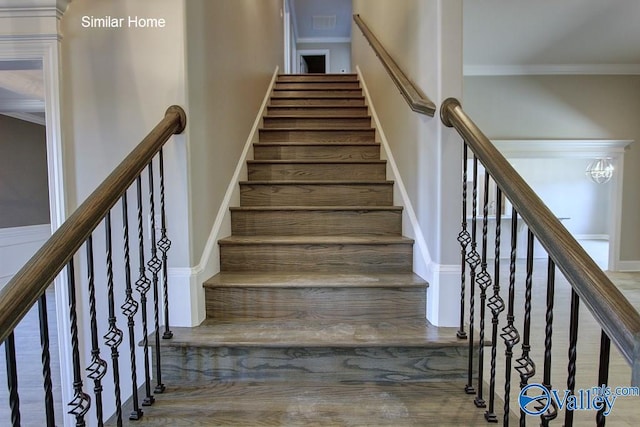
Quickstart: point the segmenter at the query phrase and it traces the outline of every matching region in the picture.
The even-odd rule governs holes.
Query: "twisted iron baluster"
[[[12,427],[21,427],[21,422],[20,405],[18,389],[18,384],[17,365],[14,333],[12,332],[7,338],[4,343],[5,347],[6,360],[7,382],[9,393],[9,402],[11,413],[11,421]]]
[[[153,161],[148,164],[149,187],[150,217],[151,253],[151,258],[148,262],[147,265],[152,274],[153,291],[154,301],[155,348],[156,370],[156,385],[154,389],[154,393],[163,393],[165,390],[165,386],[162,382],[161,375],[161,365],[159,321],[159,309],[158,274],[162,266],[161,262],[157,256],[156,232],[155,211],[155,200],[153,165]]]
[[[480,337],[478,353],[478,390],[474,403],[478,408],[482,408],[486,407],[486,403],[483,398],[483,388],[484,382],[483,378],[484,364],[485,323],[486,299],[486,290],[491,285],[492,281],[491,277],[487,271],[487,247],[489,200],[489,185],[490,177],[488,171],[485,170],[484,183],[483,219],[482,242],[481,270],[476,279],[481,292],[480,295]]]
[[[165,339],[170,339],[173,337],[173,333],[169,328],[169,299],[168,294],[167,253],[170,249],[171,243],[167,236],[166,222],[165,203],[164,167],[163,154],[163,149],[161,148],[159,152],[159,164],[160,186],[161,225],[161,238],[158,244],[158,248],[162,253],[162,267],[163,287],[164,319],[165,327],[162,338]]]
[[[106,242],[107,268],[108,309],[109,313],[108,324],[109,322],[109,330],[104,336],[105,342],[111,349],[111,356],[113,368],[113,375],[115,390],[116,417],[118,426],[122,426],[122,412],[121,395],[119,373],[119,355],[118,348],[122,341],[123,337],[123,332],[117,328],[116,321],[114,294],[113,267],[112,258],[111,221],[111,214],[107,213],[105,220]]]
[[[467,188],[468,166],[468,147],[466,142],[464,142],[463,153],[463,164],[462,193],[462,217],[461,224],[462,230],[459,234],[457,239],[461,246],[461,275],[460,308],[460,323],[457,335],[458,339],[466,339],[467,337],[464,327],[465,310],[466,274],[466,264],[467,248],[471,241],[471,237],[467,229],[467,220],[466,216],[467,204]]]
[[[89,378],[94,381],[94,393],[96,400],[96,410],[97,422],[99,427],[103,426],[102,380],[107,372],[107,363],[100,356],[100,351],[97,327],[96,310],[95,284],[94,271],[93,241],[92,236],[89,236],[86,242],[86,251],[88,279],[90,314],[90,322],[92,349],[91,354],[92,356],[91,363],[87,369]]]
[[[609,369],[610,353],[611,343],[610,339],[604,331],[601,332],[601,344],[599,368],[599,372],[598,385],[602,393],[604,393],[608,384]],[[597,427],[605,427],[606,421],[605,412],[607,408],[605,406],[600,410],[598,412],[596,418]]]
[[[513,349],[520,341],[520,336],[514,325],[515,318],[514,313],[515,289],[517,249],[517,232],[518,214],[514,206],[512,213],[511,244],[509,291],[508,301],[507,324],[502,330],[501,338],[504,340],[506,349],[505,354],[506,358],[505,379],[504,413],[503,424],[505,427],[509,427],[510,413],[510,398]]]
[[[520,375],[520,385],[521,389],[527,386],[529,379],[535,375],[536,367],[530,356],[531,309],[532,289],[534,236],[530,229],[528,230],[527,251],[527,268],[526,279],[525,302],[525,307],[523,331],[522,356],[516,360],[517,364],[516,369]],[[523,427],[526,425],[526,413],[521,409],[520,414],[520,426]]]
[[[135,284],[136,290],[140,293],[141,313],[142,317],[143,335],[144,366],[145,374],[145,397],[142,403],[143,406],[150,406],[155,402],[155,398],[151,393],[151,386],[148,337],[147,312],[147,294],[152,284],[146,274],[144,248],[143,204],[142,189],[142,177],[138,176],[136,185],[137,189],[137,205],[138,227],[139,261],[139,277]]]
[[[84,427],[86,424],[84,418],[90,407],[91,400],[89,395],[84,393],[80,362],[76,302],[74,262],[70,260],[67,266],[67,283],[69,298],[70,324],[72,351],[73,377],[74,398],[69,403],[70,408],[69,413],[76,417],[76,427]]]
[[[475,390],[473,386],[473,359],[474,345],[473,341],[474,329],[475,301],[476,268],[480,263],[480,257],[477,251],[477,229],[476,225],[477,207],[477,195],[478,191],[477,184],[477,179],[478,159],[474,154],[473,169],[473,194],[471,228],[472,228],[471,251],[468,255],[467,260],[471,269],[470,276],[470,297],[469,338],[468,365],[468,380],[464,390],[468,394],[474,394]]]
[[[128,204],[126,191],[122,197],[123,235],[124,249],[126,297],[121,309],[123,313],[128,319],[128,330],[130,353],[131,374],[132,386],[132,397],[133,409],[129,416],[129,420],[138,420],[143,416],[143,412],[139,406],[137,379],[136,354],[135,355],[136,347],[134,327],[135,326],[134,317],[138,310],[138,303],[132,298],[132,285],[130,265],[130,256],[129,237]]]
[[[554,307],[555,285],[555,262],[549,257],[548,263],[547,286],[547,301],[546,318],[545,339],[544,372],[543,384],[550,392],[552,388],[551,380],[552,352],[553,313]],[[548,427],[550,422],[558,416],[557,405],[554,399],[550,399],[550,405],[547,411],[541,415],[541,423],[542,427]]]
[[[578,295],[572,287],[571,299],[570,322],[570,331],[568,355],[569,360],[568,367],[567,389],[569,390],[570,396],[575,395],[575,382],[576,370],[577,348],[579,314],[580,299]],[[573,426],[573,418],[574,412],[570,410],[565,410],[565,421],[564,426],[569,427]]]
[[[45,406],[46,422],[48,427],[55,427],[55,422],[54,403],[53,399],[51,373],[50,363],[51,359],[50,354],[49,333],[46,293],[45,292],[40,298],[38,303],[40,334],[41,347],[42,351],[41,355],[43,379],[43,383],[45,395]]]
[[[485,419],[489,422],[493,422],[497,423],[498,419],[494,411],[496,378],[497,345],[498,333],[499,315],[505,308],[504,302],[500,295],[500,256],[501,234],[502,206],[502,192],[496,183],[496,221],[495,244],[494,274],[493,285],[493,294],[488,301],[488,306],[491,310],[492,314],[492,335],[491,358],[490,386],[489,397],[489,404],[488,409],[485,413]]]

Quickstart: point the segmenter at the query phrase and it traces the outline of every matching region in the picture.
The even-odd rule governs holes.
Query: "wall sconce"
[[[596,183],[601,184],[607,183],[613,177],[614,167],[609,158],[602,158],[594,160],[590,163],[586,170],[586,174],[590,179]]]

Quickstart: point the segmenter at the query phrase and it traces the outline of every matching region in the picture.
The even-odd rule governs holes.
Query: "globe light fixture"
[[[586,174],[590,179],[596,183],[601,184],[607,183],[613,177],[614,167],[609,158],[601,158],[597,159],[590,163],[586,170]]]

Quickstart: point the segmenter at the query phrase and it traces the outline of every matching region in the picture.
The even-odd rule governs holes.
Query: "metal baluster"
[[[150,214],[151,255],[151,259],[148,261],[147,265],[152,274],[152,278],[154,302],[155,348],[156,376],[156,385],[154,389],[154,393],[163,393],[165,390],[165,386],[162,382],[161,375],[160,333],[159,330],[159,309],[158,274],[162,266],[161,262],[157,256],[155,209],[155,195],[154,184],[153,161],[148,164],[149,188]]]
[[[480,262],[480,257],[477,251],[477,229],[476,225],[477,207],[477,198],[478,192],[477,179],[478,159],[474,154],[473,167],[473,194],[471,227],[472,231],[471,246],[471,251],[468,255],[467,260],[471,268],[470,275],[470,306],[469,329],[468,380],[464,390],[468,394],[474,394],[475,390],[473,386],[473,359],[474,345],[473,341],[474,329],[475,301],[475,293],[476,269]]]
[[[576,358],[577,360],[577,345],[579,318],[579,312],[580,300],[578,294],[572,288],[571,299],[570,325],[568,357],[569,357],[568,369],[567,388],[570,392],[570,396],[575,394]],[[569,410],[566,410],[564,427],[573,427],[573,411]]]
[[[161,148],[159,152],[159,164],[160,186],[161,225],[161,238],[158,244],[158,248],[162,253],[162,266],[163,288],[164,316],[165,329],[162,338],[165,339],[170,339],[173,337],[173,333],[169,328],[169,298],[168,296],[167,253],[170,249],[171,243],[167,236],[165,205],[164,165],[163,154],[163,149]]]
[[[487,271],[487,247],[489,200],[489,187],[490,177],[488,171],[485,170],[484,183],[483,218],[482,241],[481,270],[476,279],[481,292],[480,295],[480,336],[478,352],[478,389],[474,404],[479,408],[486,408],[486,403],[483,398],[483,390],[484,380],[483,380],[484,366],[485,321],[486,301],[486,290],[492,283],[491,277]]]
[[[73,374],[74,380],[73,384],[74,392],[74,397],[68,405],[72,408],[68,412],[76,418],[76,427],[84,427],[86,424],[83,416],[89,411],[91,401],[90,396],[82,391],[83,384],[81,370],[79,348],[77,318],[74,263],[72,259],[67,266],[67,282],[69,298],[70,324],[72,351]]]
[[[143,412],[139,406],[137,379],[136,354],[135,355],[136,347],[134,327],[135,326],[134,317],[138,310],[138,303],[132,298],[132,285],[130,263],[129,230],[127,193],[125,192],[122,197],[123,234],[124,248],[125,274],[126,296],[125,301],[121,307],[123,314],[128,318],[128,330],[130,353],[131,374],[132,386],[132,396],[133,410],[129,416],[129,420],[138,420],[143,416]]]
[[[7,382],[9,393],[9,402],[11,413],[11,421],[12,427],[20,427],[21,423],[20,406],[18,388],[17,361],[16,357],[15,340],[13,331],[7,338],[4,343],[5,347],[6,360]]]
[[[46,292],[40,297],[38,303],[40,334],[41,347],[42,351],[41,355],[44,391],[45,395],[45,410],[47,427],[55,427],[55,422],[54,403],[52,391],[51,369],[50,364],[51,359],[50,355],[49,332],[47,307]]]
[[[602,388],[600,390],[604,393],[608,384],[610,353],[611,343],[610,339],[604,331],[601,332],[601,343],[599,371],[598,386]],[[606,418],[605,414],[606,406],[602,406],[604,407],[598,411],[596,419],[597,427],[604,427],[606,423]]]
[[[151,393],[151,385],[148,337],[147,312],[147,294],[152,284],[146,275],[145,260],[143,215],[142,178],[138,176],[137,181],[137,204],[138,226],[139,262],[139,277],[135,284],[137,290],[140,294],[141,311],[143,331],[144,371],[145,369],[145,397],[142,403],[143,406],[150,406],[155,402],[155,398]]]
[[[531,230],[528,230],[527,251],[527,269],[526,276],[525,307],[523,331],[522,356],[517,361],[516,369],[520,375],[520,385],[521,389],[527,386],[529,379],[535,375],[536,369],[535,364],[530,357],[531,308],[532,292],[533,260],[534,236]],[[526,413],[521,409],[520,414],[520,426],[523,427],[526,425]]]
[[[485,413],[485,419],[489,422],[497,423],[498,419],[494,411],[495,397],[496,375],[497,347],[498,331],[499,315],[505,308],[504,302],[500,295],[500,256],[501,234],[502,206],[502,192],[496,184],[496,221],[495,244],[494,274],[493,283],[493,294],[488,301],[488,306],[492,312],[492,336],[491,359],[490,388],[489,386],[489,404],[488,409]]]
[[[96,400],[96,412],[97,422],[99,427],[103,426],[102,380],[107,372],[107,364],[100,356],[100,351],[97,327],[96,310],[95,284],[94,269],[93,242],[92,236],[89,236],[86,242],[86,252],[88,276],[89,299],[90,311],[90,322],[92,349],[91,353],[92,357],[91,364],[87,369],[89,378],[94,381],[94,393]]]
[[[119,355],[118,348],[122,341],[123,337],[123,332],[117,328],[116,321],[114,294],[113,265],[112,266],[111,214],[107,213],[105,219],[106,250],[107,258],[107,288],[108,292],[109,330],[104,336],[105,342],[111,349],[112,368],[115,390],[116,418],[118,427],[122,425],[122,412],[121,395],[119,373]]]
[[[510,418],[510,398],[513,349],[520,341],[520,336],[514,325],[515,318],[514,314],[515,294],[515,281],[517,250],[517,232],[518,214],[514,206],[512,213],[511,244],[510,269],[507,324],[502,330],[501,338],[504,340],[506,349],[505,354],[506,357],[504,411],[503,426],[508,427]]]
[[[546,319],[545,338],[544,371],[543,384],[550,392],[552,388],[551,380],[552,352],[553,312],[554,308],[555,286],[555,262],[549,257],[548,263],[547,286],[547,300]],[[557,405],[554,399],[550,399],[550,405],[547,411],[541,415],[541,423],[542,427],[548,427],[550,422],[557,417]]]
[[[457,335],[458,339],[466,339],[467,335],[464,329],[466,286],[466,262],[467,248],[471,241],[471,237],[467,229],[467,220],[466,216],[467,204],[467,188],[468,166],[468,147],[465,141],[463,149],[463,159],[462,198],[462,215],[461,224],[462,230],[459,234],[457,239],[461,246],[461,275],[460,308],[460,323]]]

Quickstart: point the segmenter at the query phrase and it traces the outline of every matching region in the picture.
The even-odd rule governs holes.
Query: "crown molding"
[[[46,126],[46,118],[34,114],[28,113],[0,113],[5,116],[24,121],[36,124],[43,126]]]
[[[45,103],[43,100],[23,99],[8,99],[6,100],[0,100],[0,113],[30,113],[45,112]]]
[[[640,64],[533,64],[529,65],[464,65],[464,76],[506,76],[529,75],[640,75]]]

